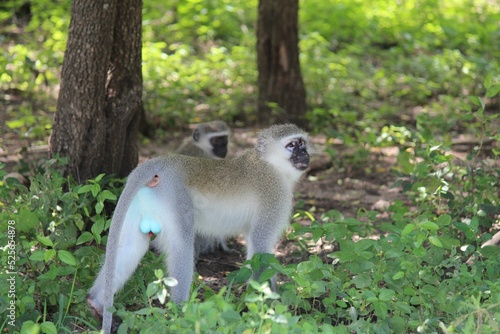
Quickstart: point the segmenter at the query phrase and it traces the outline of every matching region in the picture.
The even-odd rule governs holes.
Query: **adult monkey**
[[[125,283],[135,270],[140,260],[148,249],[150,241],[149,233],[157,234],[152,245],[167,254],[166,260],[169,273],[179,284],[171,289],[172,299],[177,303],[188,300],[193,273],[194,241],[195,233],[217,236],[229,236],[242,233],[247,241],[247,260],[257,253],[272,253],[281,233],[287,226],[292,208],[293,190],[302,173],[309,166],[308,135],[293,124],[273,126],[260,132],[255,148],[237,158],[229,160],[211,160],[179,155],[170,155],[154,158],[137,167],[130,175],[114,213],[109,233],[105,262],[87,298],[88,303],[96,313],[103,316],[103,328],[106,333],[111,332],[112,317],[108,310],[113,304],[113,296]],[[271,287],[276,290],[276,278],[271,279]]]
[[[227,124],[222,121],[214,121],[210,122],[200,123],[196,125],[191,137],[185,139],[181,146],[176,151],[176,153],[191,156],[212,159],[218,159],[225,158],[227,154],[230,130]],[[201,235],[197,232],[195,239],[195,260],[201,254],[213,252],[217,248],[221,249],[225,251],[230,251],[226,243],[226,238],[223,236],[214,237],[214,236]]]

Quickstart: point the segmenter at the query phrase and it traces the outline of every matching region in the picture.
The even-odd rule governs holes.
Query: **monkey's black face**
[[[210,138],[210,143],[213,147],[212,151],[214,155],[221,158],[225,158],[227,154],[228,136],[217,136]]]
[[[293,140],[286,145],[286,149],[292,153],[290,160],[295,168],[299,170],[304,170],[308,168],[309,164],[309,155],[307,151],[307,147],[306,143],[302,138],[298,138]]]

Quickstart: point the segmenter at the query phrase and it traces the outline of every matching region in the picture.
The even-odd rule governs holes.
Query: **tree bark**
[[[50,139],[51,153],[70,158],[70,163],[65,174],[73,174],[78,181],[84,181],[101,173],[114,173],[120,176],[125,176],[136,166],[138,159],[138,151],[137,142],[139,117],[142,109],[142,86],[141,59],[142,35],[141,31],[142,19],[142,0],[98,0],[94,1],[74,0],[71,11],[71,20],[66,51],[61,74],[61,85],[52,134]]]
[[[257,118],[260,123],[266,120],[272,120],[273,116],[279,121],[284,121],[294,123],[300,126],[306,126],[305,113],[307,108],[306,101],[306,94],[300,70],[298,39],[298,0],[260,0],[258,12],[257,37],[258,84],[259,92]]]

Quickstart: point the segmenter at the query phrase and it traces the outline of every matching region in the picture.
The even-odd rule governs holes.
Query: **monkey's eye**
[[[293,141],[289,143],[285,146],[286,149],[290,151],[294,151],[296,148],[298,143],[296,142],[298,141]]]
[[[303,139],[300,139],[292,141],[285,146],[286,149],[290,151],[293,151],[297,149],[298,148],[302,149],[305,148],[306,144],[304,140]]]
[[[215,136],[217,137],[213,137],[210,139],[210,143],[213,145],[219,146],[222,145],[227,145],[228,141],[228,140],[227,136]]]

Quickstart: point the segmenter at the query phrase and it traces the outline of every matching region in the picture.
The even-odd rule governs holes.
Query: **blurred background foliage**
[[[300,2],[300,34],[301,64],[307,91],[309,108],[308,117],[312,130],[341,138],[347,143],[361,141],[374,144],[386,124],[414,126],[421,115],[430,115],[436,131],[467,131],[468,123],[461,121],[461,99],[467,95],[485,95],[484,79],[489,74],[494,82],[500,81],[500,3],[487,0],[406,0],[402,1],[364,0],[309,0]],[[157,134],[195,122],[216,118],[227,120],[237,127],[252,119],[256,101],[256,38],[257,0],[237,2],[226,0],[169,0],[161,2],[145,0],[143,11],[143,53],[144,101],[149,120],[157,126]],[[6,124],[22,136],[36,140],[45,138],[49,132],[56,102],[60,72],[70,18],[70,2],[54,0],[31,1],[9,0],[0,5],[0,88],[2,104],[6,106]],[[491,110],[498,110],[499,100],[487,101]]]

